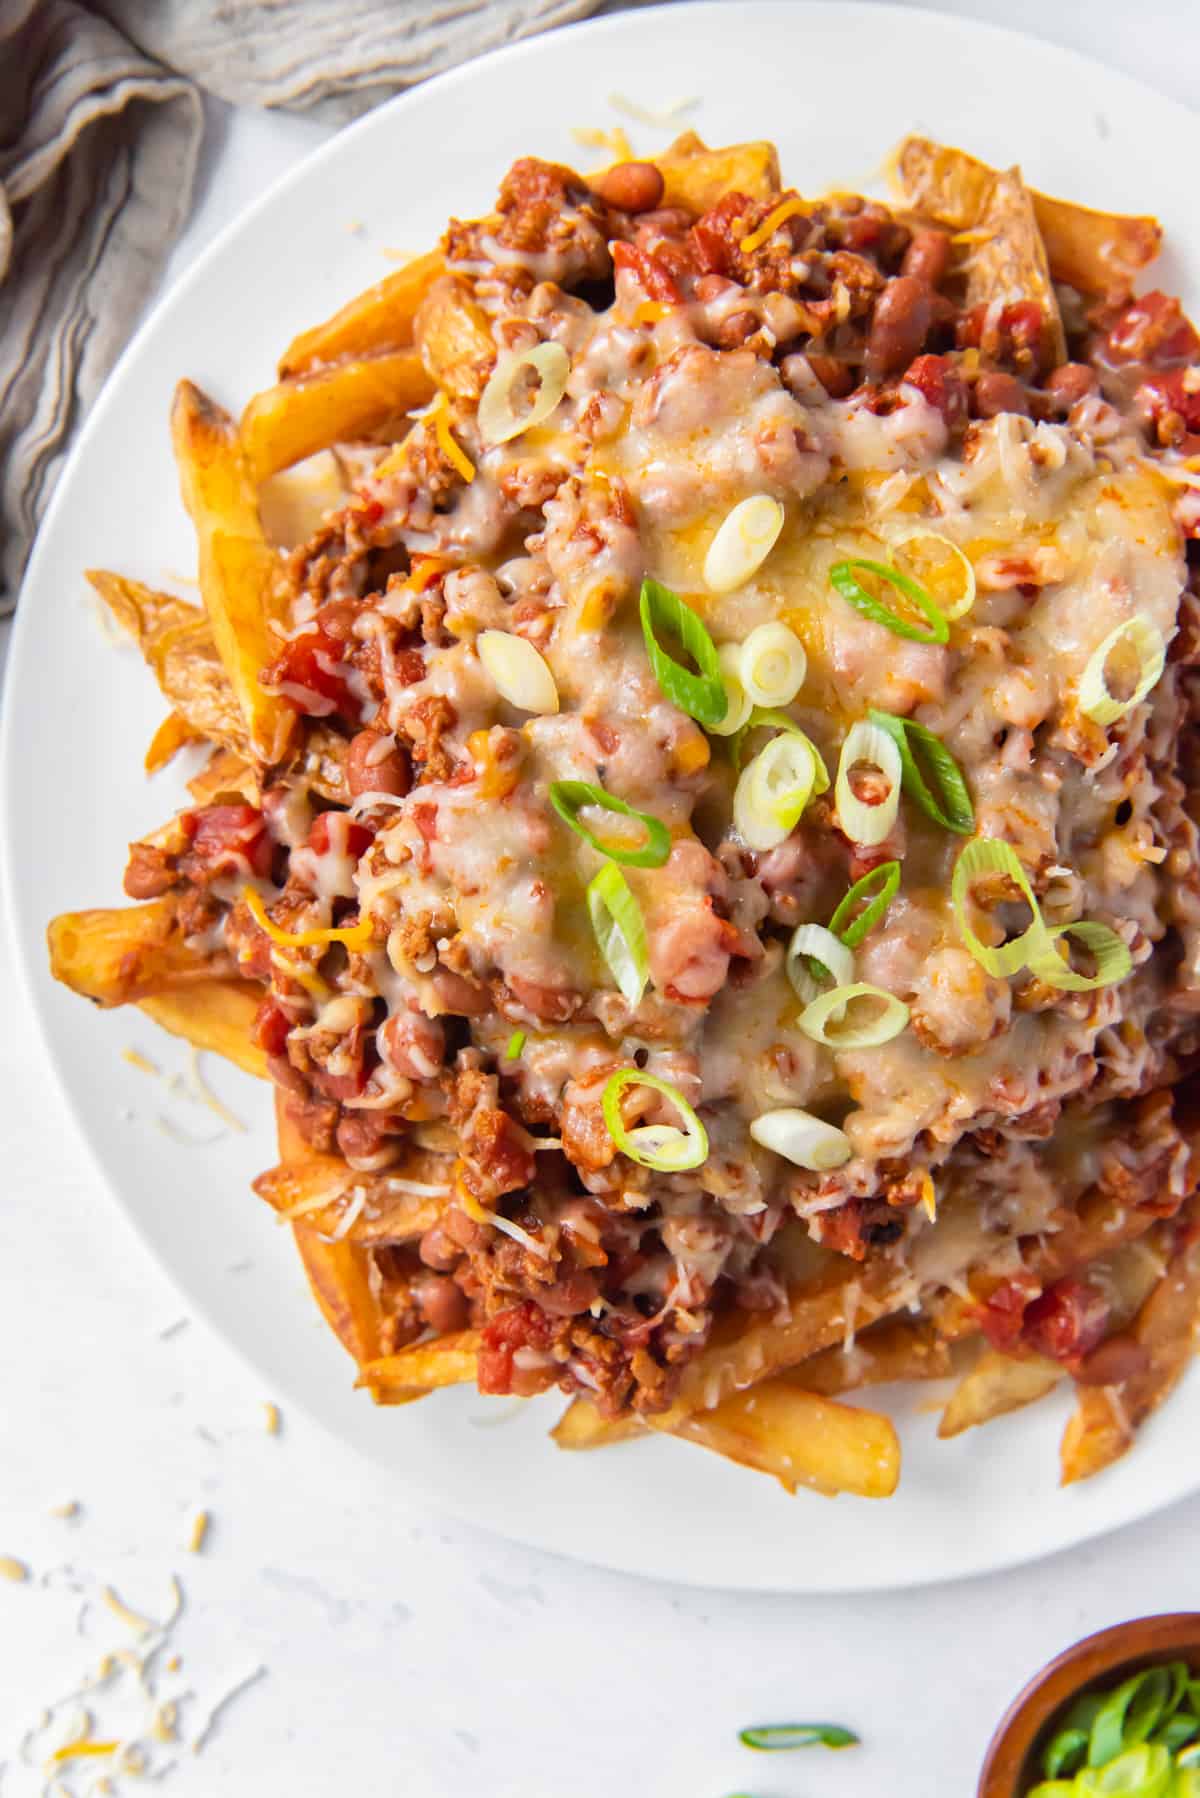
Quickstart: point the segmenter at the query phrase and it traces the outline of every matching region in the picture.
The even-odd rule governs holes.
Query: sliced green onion
[[[945,616],[921,585],[889,564],[863,559],[854,559],[837,563],[830,568],[829,578],[836,591],[863,616],[885,626],[898,636],[921,643],[946,644],[949,632]],[[927,619],[927,627],[920,626],[890,609],[886,604],[872,596],[856,577],[855,570],[862,570],[893,586]]]
[[[880,864],[856,881],[840,901],[829,922],[829,930],[850,948],[856,947],[885,915],[900,885],[901,871],[899,860],[892,860]],[[866,900],[861,912],[855,913],[855,907]],[[873,894],[873,888],[878,882],[881,891]]]
[[[709,727],[714,734],[733,737],[747,726],[754,705],[743,687],[741,677],[741,645],[726,642],[718,650],[718,663],[724,686],[727,705],[725,714],[721,721]]]
[[[815,792],[819,794],[828,790],[830,784],[828,773],[820,753],[797,722],[786,712],[781,709],[754,707],[738,733],[733,738],[731,745],[735,767],[740,767],[744,745],[750,733],[760,728],[770,728],[802,738],[812,749],[816,760],[817,776]]]
[[[1200,1729],[1200,1718],[1187,1711],[1179,1710],[1167,1718],[1166,1722],[1158,1726],[1153,1737],[1173,1752],[1183,1748],[1192,1743]],[[1196,1743],[1196,1751],[1200,1756],[1200,1743]]]
[[[698,615],[677,594],[654,580],[643,580],[640,597],[640,615],[647,652],[655,678],[666,697],[702,725],[711,729],[722,722],[727,712],[727,700],[715,645]],[[695,661],[700,672],[695,674],[680,664],[658,644],[657,631],[673,634]]]
[[[1131,1677],[1106,1696],[1092,1724],[1088,1752],[1088,1766],[1094,1769],[1104,1767],[1124,1750],[1143,1742],[1158,1721],[1170,1692],[1171,1677],[1163,1667],[1154,1667]]]
[[[1166,650],[1162,633],[1149,617],[1140,613],[1119,625],[1106,636],[1090,657],[1080,681],[1079,700],[1081,713],[1104,727],[1123,716],[1144,699],[1161,677],[1164,669]],[[1108,685],[1107,665],[1118,648],[1128,648],[1138,660],[1138,679],[1130,695],[1122,700],[1114,697]]]
[[[518,1030],[513,1032],[508,1041],[505,1051],[504,1060],[509,1061],[516,1060],[522,1052],[526,1041],[526,1032]]]
[[[900,753],[903,772],[903,789],[942,827],[958,834],[971,835],[975,822],[972,801],[964,778],[953,756],[937,736],[917,722],[872,708],[868,715],[870,721],[893,738]],[[937,790],[937,797],[931,792],[918,764],[916,750],[921,751]]]
[[[602,1111],[607,1128],[618,1150],[636,1163],[663,1172],[682,1172],[702,1165],[708,1156],[708,1137],[704,1126],[693,1108],[675,1086],[634,1066],[617,1070],[607,1081],[602,1094]],[[668,1099],[680,1115],[684,1129],[668,1125],[639,1126],[627,1130],[622,1118],[620,1104],[622,1092],[629,1085],[650,1088]]]
[[[787,976],[798,997],[807,1004],[818,996],[821,990],[818,981],[822,976],[840,987],[853,980],[854,960],[851,951],[841,939],[829,929],[813,923],[806,923],[797,927],[790,941],[785,964]]]
[[[1041,1782],[1029,1790],[1028,1798],[1076,1798],[1077,1788],[1074,1780],[1053,1780]]]
[[[891,1040],[905,1029],[909,1020],[909,1007],[892,994],[867,982],[838,986],[810,1002],[797,1022],[801,1031],[815,1041],[834,1050],[848,1050],[878,1046]],[[864,1005],[874,1014],[856,1024],[847,1020],[851,1008],[856,1007],[861,1011]]]
[[[953,910],[963,942],[977,962],[993,977],[1003,978],[1015,973],[1025,966],[1030,956],[1043,949],[1048,939],[1048,931],[1024,868],[1011,845],[1000,839],[980,837],[966,844],[957,858],[952,881],[951,894]],[[968,922],[966,903],[973,882],[982,877],[996,874],[1004,876],[1015,884],[1033,914],[1031,924],[1012,941],[996,948],[985,945]]]
[[[1033,975],[1047,985],[1062,991],[1090,991],[1117,983],[1126,977],[1132,968],[1132,959],[1128,946],[1110,927],[1098,922],[1081,920],[1047,930],[1041,945],[1028,954],[1027,965]],[[1095,959],[1096,973],[1091,978],[1077,973],[1056,946],[1060,937],[1075,937]]]
[[[807,674],[807,656],[803,645],[794,632],[781,622],[764,623],[753,630],[742,645],[739,658],[742,685],[754,705],[767,708],[785,706],[791,702],[802,685]]]
[[[789,1724],[751,1727],[739,1731],[739,1739],[745,1747],[760,1751],[786,1751],[818,1745],[834,1749],[840,1749],[859,1744],[860,1738],[845,1726],[823,1723]]]
[[[548,791],[551,804],[560,818],[598,852],[616,862],[633,866],[653,868],[661,867],[669,857],[671,845],[669,829],[662,821],[652,815],[638,811],[597,784],[578,780],[551,781]],[[618,841],[606,841],[599,838],[583,823],[579,814],[584,806],[594,806],[616,815],[635,820],[642,826],[647,840],[639,847],[631,847]]]
[[[1048,1745],[1043,1756],[1043,1769],[1049,1780],[1057,1780],[1059,1775],[1072,1774],[1083,1765],[1089,1740],[1088,1729],[1075,1727],[1060,1729]]]
[[[799,1108],[782,1108],[762,1114],[750,1122],[750,1136],[760,1145],[810,1171],[823,1172],[837,1168],[850,1159],[853,1152],[850,1140],[843,1131]]]
[[[741,773],[734,794],[733,821],[749,848],[763,852],[785,841],[795,827],[814,791],[820,791],[821,775],[829,783],[820,755],[806,735],[796,727],[773,738]]]
[[[869,846],[883,841],[893,828],[898,812],[903,773],[900,750],[890,733],[867,721],[859,721],[852,726],[843,744],[835,789],[835,799],[841,828],[852,842]],[[889,781],[889,792],[878,804],[867,804],[855,795],[850,780],[851,771],[859,764],[869,764],[878,768]]]
[[[619,868],[609,861],[591,881],[586,890],[587,904],[597,944],[622,994],[631,1006],[639,1005],[649,977],[649,953],[644,922],[640,908]]]
[[[1090,1765],[1076,1776],[1072,1788],[1078,1798],[1172,1798],[1174,1790],[1174,1770],[1169,1752],[1160,1744],[1142,1743],[1123,1752],[1101,1765]]]
[[[954,621],[971,611],[976,597],[977,585],[974,566],[960,547],[944,534],[917,526],[895,541],[897,547],[904,548],[918,542],[931,542],[942,546],[960,567],[962,576],[962,592],[948,603],[939,597],[935,601],[942,615],[948,622]]]
[[[780,503],[766,494],[747,497],[733,506],[719,527],[707,551],[703,570],[705,583],[711,591],[722,594],[732,591],[751,578],[773,548],[783,527],[785,513]]]

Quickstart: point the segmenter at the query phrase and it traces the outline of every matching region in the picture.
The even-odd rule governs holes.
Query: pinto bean
[[[400,1153],[401,1143],[397,1137],[390,1135],[378,1117],[367,1114],[343,1116],[336,1129],[336,1146],[350,1166],[366,1171],[375,1171],[395,1161]]]
[[[618,210],[635,214],[655,211],[663,198],[664,180],[660,170],[653,163],[634,161],[619,162],[597,176],[592,184],[593,188],[608,205]]]
[[[426,1017],[420,1010],[405,1010],[389,1017],[380,1028],[377,1038],[381,1054],[395,1072],[418,1081],[434,1080],[443,1064],[445,1053],[445,1032],[440,1020]]]
[[[926,281],[935,287],[945,273],[949,257],[950,241],[948,234],[935,228],[923,228],[916,231],[904,254],[901,266],[902,275]]]
[[[976,415],[983,418],[993,418],[1005,412],[1029,417],[1030,407],[1028,394],[1022,382],[1012,375],[999,371],[986,371],[978,377],[973,390],[973,409]]]
[[[1068,411],[1098,387],[1097,375],[1088,365],[1080,363],[1065,363],[1056,368],[1047,378],[1044,384],[1045,391],[1059,410]]]
[[[879,381],[905,370],[922,348],[933,317],[932,292],[927,282],[910,275],[900,275],[887,283],[876,305],[868,337],[865,368],[868,380]]]
[[[465,1295],[453,1280],[445,1275],[431,1272],[423,1276],[414,1287],[414,1296],[426,1324],[441,1335],[464,1329],[469,1319],[469,1311]]]
[[[365,792],[380,792],[403,796],[409,792],[411,785],[411,767],[407,753],[399,745],[385,746],[387,739],[380,733],[369,729],[357,733],[351,740],[346,754],[345,773],[351,795],[355,797]]]
[[[439,1273],[447,1273],[457,1266],[462,1257],[462,1249],[448,1234],[440,1222],[429,1228],[420,1239],[418,1250],[421,1263]]]

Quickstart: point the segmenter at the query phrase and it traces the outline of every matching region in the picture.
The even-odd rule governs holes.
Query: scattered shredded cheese
[[[75,1500],[69,1500],[50,1508],[50,1515],[57,1518],[66,1519],[73,1519],[81,1514],[81,1504]]]
[[[447,404],[445,395],[441,394],[432,414],[437,444],[442,453],[468,485],[473,482],[477,469],[453,436],[446,416]]]
[[[353,1189],[350,1202],[343,1212],[335,1228],[326,1239],[330,1243],[340,1242],[346,1237],[360,1216],[366,1204],[367,1196],[365,1188],[359,1187]]]
[[[626,133],[621,127],[602,129],[580,127],[572,129],[571,134],[574,141],[584,147],[599,149],[607,152],[618,161],[634,160],[634,153]]]
[[[111,1586],[104,1586],[101,1590],[101,1598],[106,1605],[122,1622],[142,1636],[154,1634],[160,1626],[151,1619],[135,1611],[124,1602]]]
[[[358,924],[345,928],[322,928],[293,932],[283,930],[269,918],[259,894],[253,887],[245,887],[241,896],[259,928],[277,945],[289,947],[306,947],[338,943],[357,951],[364,951],[370,947],[373,939],[373,928],[369,917],[360,920]]]
[[[204,1104],[232,1130],[245,1135],[247,1127],[244,1122],[228,1109],[208,1085],[204,1077],[200,1062],[200,1053],[194,1044],[189,1044],[189,1056],[188,1077],[197,1101]]]
[[[260,1664],[233,1684],[212,1706],[204,1723],[191,1745],[193,1754],[199,1754],[207,1743],[216,1725],[229,1705],[250,1686],[266,1675],[266,1667]]]
[[[935,1222],[937,1214],[937,1198],[936,1189],[930,1173],[926,1169],[922,1178],[922,1190],[920,1202],[930,1222]]]
[[[542,1259],[549,1259],[549,1249],[520,1226],[503,1216],[484,1207],[460,1182],[458,1196],[463,1208],[474,1221],[494,1228],[521,1244],[528,1252]]]
[[[636,122],[657,128],[670,128],[684,114],[699,105],[699,96],[684,97],[660,108],[645,107],[615,92],[609,96],[609,104],[613,109]]]
[[[979,228],[969,228],[952,234],[950,240],[953,245],[976,245],[986,243],[992,240],[996,235],[995,231]]]
[[[797,196],[783,202],[770,212],[757,229],[747,235],[740,241],[739,248],[743,254],[750,254],[765,244],[774,233],[778,229],[792,217],[804,212],[804,203]]]
[[[122,1059],[137,1070],[153,1077],[160,1077],[161,1071],[158,1066],[130,1045],[122,1049]]]
[[[200,1510],[194,1517],[188,1543],[189,1552],[200,1553],[203,1548],[208,1532],[210,1524],[210,1513],[206,1510]]]
[[[30,1576],[29,1568],[25,1563],[12,1556],[0,1556],[0,1577],[14,1583],[22,1583],[28,1580]]]
[[[276,1436],[280,1433],[281,1423],[281,1415],[278,1407],[274,1402],[266,1401],[264,1405],[266,1430],[268,1434]]]

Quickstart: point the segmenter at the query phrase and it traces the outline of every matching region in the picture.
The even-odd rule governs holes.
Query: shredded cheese
[[[188,1543],[189,1552],[196,1553],[201,1553],[210,1525],[210,1513],[206,1510],[200,1510],[194,1517]]]
[[[444,393],[439,395],[431,411],[437,444],[442,453],[468,485],[475,479],[476,468],[453,436],[446,415],[448,402]]]
[[[672,308],[664,302],[651,300],[642,300],[635,306],[632,317],[635,325],[652,324],[659,322],[670,314]]]
[[[12,1556],[0,1556],[0,1577],[15,1583],[22,1583],[28,1580],[30,1576],[28,1566],[23,1562]]]
[[[193,1753],[198,1754],[203,1750],[221,1716],[232,1701],[266,1674],[266,1667],[260,1664],[229,1687],[210,1709],[206,1719],[191,1745]]]
[[[520,1244],[530,1253],[542,1259],[550,1259],[547,1247],[514,1222],[483,1206],[460,1181],[458,1188],[459,1200],[467,1214],[475,1222],[484,1224],[496,1229]]]
[[[160,1627],[151,1619],[135,1611],[124,1602],[111,1586],[106,1586],[101,1589],[101,1598],[108,1608],[124,1623],[140,1635],[149,1635],[155,1633]]]
[[[767,242],[777,229],[791,218],[804,211],[804,204],[797,196],[783,202],[769,213],[757,229],[746,236],[740,241],[739,248],[743,254],[751,254]]]
[[[367,1196],[365,1188],[358,1187],[353,1189],[350,1202],[343,1212],[335,1228],[328,1236],[327,1240],[331,1243],[340,1242],[347,1236],[362,1213],[366,1203]]]
[[[200,1063],[199,1052],[194,1044],[189,1044],[189,1078],[192,1090],[197,1101],[205,1105],[232,1130],[242,1134],[246,1133],[246,1124],[228,1109],[207,1084]]]
[[[574,141],[584,147],[599,149],[607,152],[619,161],[633,160],[634,152],[625,131],[620,126],[609,129],[602,129],[581,127],[572,129],[571,134]]]
[[[161,1071],[155,1064],[130,1045],[122,1050],[122,1059],[131,1066],[141,1072],[154,1077],[158,1077]]]
[[[951,243],[956,246],[969,245],[977,245],[989,242],[995,237],[996,233],[990,230],[978,228],[971,228],[962,230],[953,234],[950,239]]]
[[[54,1751],[49,1757],[50,1764],[61,1764],[75,1758],[109,1756],[115,1753],[120,1746],[118,1741],[97,1741],[89,1739],[83,1739],[78,1741],[66,1744]]]
[[[359,952],[367,951],[373,940],[373,927],[369,916],[353,926],[344,928],[321,928],[289,933],[273,923],[266,911],[260,896],[254,888],[245,887],[241,895],[256,923],[277,945],[285,947],[306,947],[337,943]]]
[[[81,1504],[75,1500],[69,1500],[50,1508],[50,1515],[57,1518],[66,1519],[74,1519],[81,1513]]]
[[[608,97],[609,104],[613,109],[634,121],[651,127],[664,129],[672,127],[683,114],[695,108],[699,103],[699,96],[692,96],[681,98],[663,107],[654,109],[643,106],[615,92]]]
[[[269,1435],[277,1436],[280,1432],[281,1424],[281,1418],[278,1406],[274,1402],[266,1401],[264,1405],[266,1430]]]
[[[930,1222],[935,1222],[937,1214],[937,1198],[936,1189],[930,1173],[926,1169],[922,1178],[922,1190],[920,1202]]]

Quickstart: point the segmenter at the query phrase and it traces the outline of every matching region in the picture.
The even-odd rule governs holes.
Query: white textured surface
[[[95,1570],[148,1610],[160,1608],[170,1570],[183,1575],[191,1605],[178,1634],[186,1664],[209,1689],[264,1661],[270,1676],[236,1705],[205,1757],[171,1782],[182,1796],[404,1791],[413,1798],[604,1797],[630,1788],[670,1798],[714,1798],[744,1788],[775,1798],[812,1792],[850,1798],[883,1789],[899,1798],[968,1793],[996,1714],[1037,1662],[1076,1635],[1128,1614],[1197,1604],[1193,1567],[1200,1503],[1024,1572],[924,1593],[804,1601],[690,1593],[573,1567],[444,1523],[295,1418],[275,1440],[262,1429],[261,1393],[223,1346],[195,1324],[162,1338],[180,1307],[92,1176],[44,1067],[0,938],[0,1144],[0,1421],[0,1548],[45,1571],[66,1561]],[[1088,50],[1185,98],[1200,39],[1178,5],[1075,8],[1009,0],[1003,19]],[[0,1585],[0,1761],[46,1696],[69,1685],[88,1657],[55,1598],[31,1586]],[[223,120],[211,180],[174,268],[182,267],[215,229],[320,134],[291,120]],[[821,1715],[857,1724],[869,1740],[860,1753],[821,1760],[754,1762],[734,1742],[741,1722]],[[207,1551],[197,1559],[183,1549],[193,1511],[203,1505],[214,1517]],[[74,1496],[87,1507],[79,1525],[50,1518],[49,1506]],[[480,1522],[487,1520],[486,1432],[481,1432]],[[998,3],[955,9],[1000,20]]]

